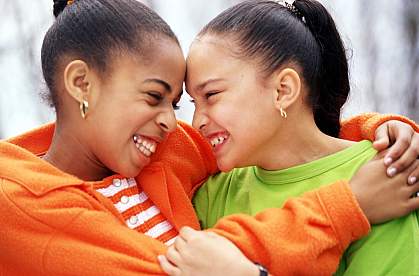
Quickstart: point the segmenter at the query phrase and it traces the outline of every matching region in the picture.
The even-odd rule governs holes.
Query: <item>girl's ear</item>
[[[89,96],[91,92],[91,84],[92,78],[91,74],[93,73],[89,68],[89,67],[84,61],[80,60],[72,60],[66,67],[64,71],[64,83],[66,92],[79,103],[83,101],[88,101]]]
[[[301,80],[298,73],[293,69],[289,68],[285,68],[277,72],[274,80],[276,89],[273,93],[273,99],[275,108],[280,111],[281,109],[284,110],[291,106],[299,97],[301,92]]]

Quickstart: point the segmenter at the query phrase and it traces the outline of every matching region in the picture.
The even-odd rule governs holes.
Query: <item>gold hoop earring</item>
[[[287,114],[285,110],[281,107],[280,109],[280,113],[283,118],[287,118]]]
[[[83,119],[85,119],[87,115],[88,109],[88,102],[86,100],[82,100],[80,103],[80,112]]]

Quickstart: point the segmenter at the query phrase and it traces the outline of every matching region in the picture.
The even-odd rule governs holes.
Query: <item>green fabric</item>
[[[264,209],[274,207],[281,207],[288,198],[298,196],[307,191],[344,179],[349,180],[361,166],[375,156],[376,152],[369,141],[362,141],[344,150],[306,164],[278,171],[267,171],[257,167],[237,168],[228,173],[220,173],[211,177],[197,192],[193,201],[203,229],[213,226],[219,218],[230,214],[239,213],[255,214]],[[343,256],[336,275],[419,275],[419,222],[418,211],[405,217],[372,227],[371,233],[366,237],[351,244]]]

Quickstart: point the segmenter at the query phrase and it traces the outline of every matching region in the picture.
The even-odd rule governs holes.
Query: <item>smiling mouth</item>
[[[211,138],[208,138],[208,140],[210,143],[212,147],[213,148],[217,148],[215,147],[220,146],[226,142],[229,137],[229,135],[225,133],[219,133],[221,134],[211,135]]]
[[[135,145],[140,152],[147,157],[150,157],[156,151],[157,143],[154,141],[143,136],[138,135],[134,135],[133,138]]]

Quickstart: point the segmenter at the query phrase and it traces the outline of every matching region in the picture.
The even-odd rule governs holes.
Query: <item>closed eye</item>
[[[159,101],[163,100],[163,96],[159,93],[155,93],[149,92],[147,94],[156,100]]]
[[[164,98],[162,94],[158,92],[146,92],[147,97],[148,97],[147,101],[149,105],[153,106],[157,106],[158,105],[162,102]]]
[[[216,95],[220,93],[219,91],[213,91],[205,93],[205,98],[208,99],[211,97]]]

